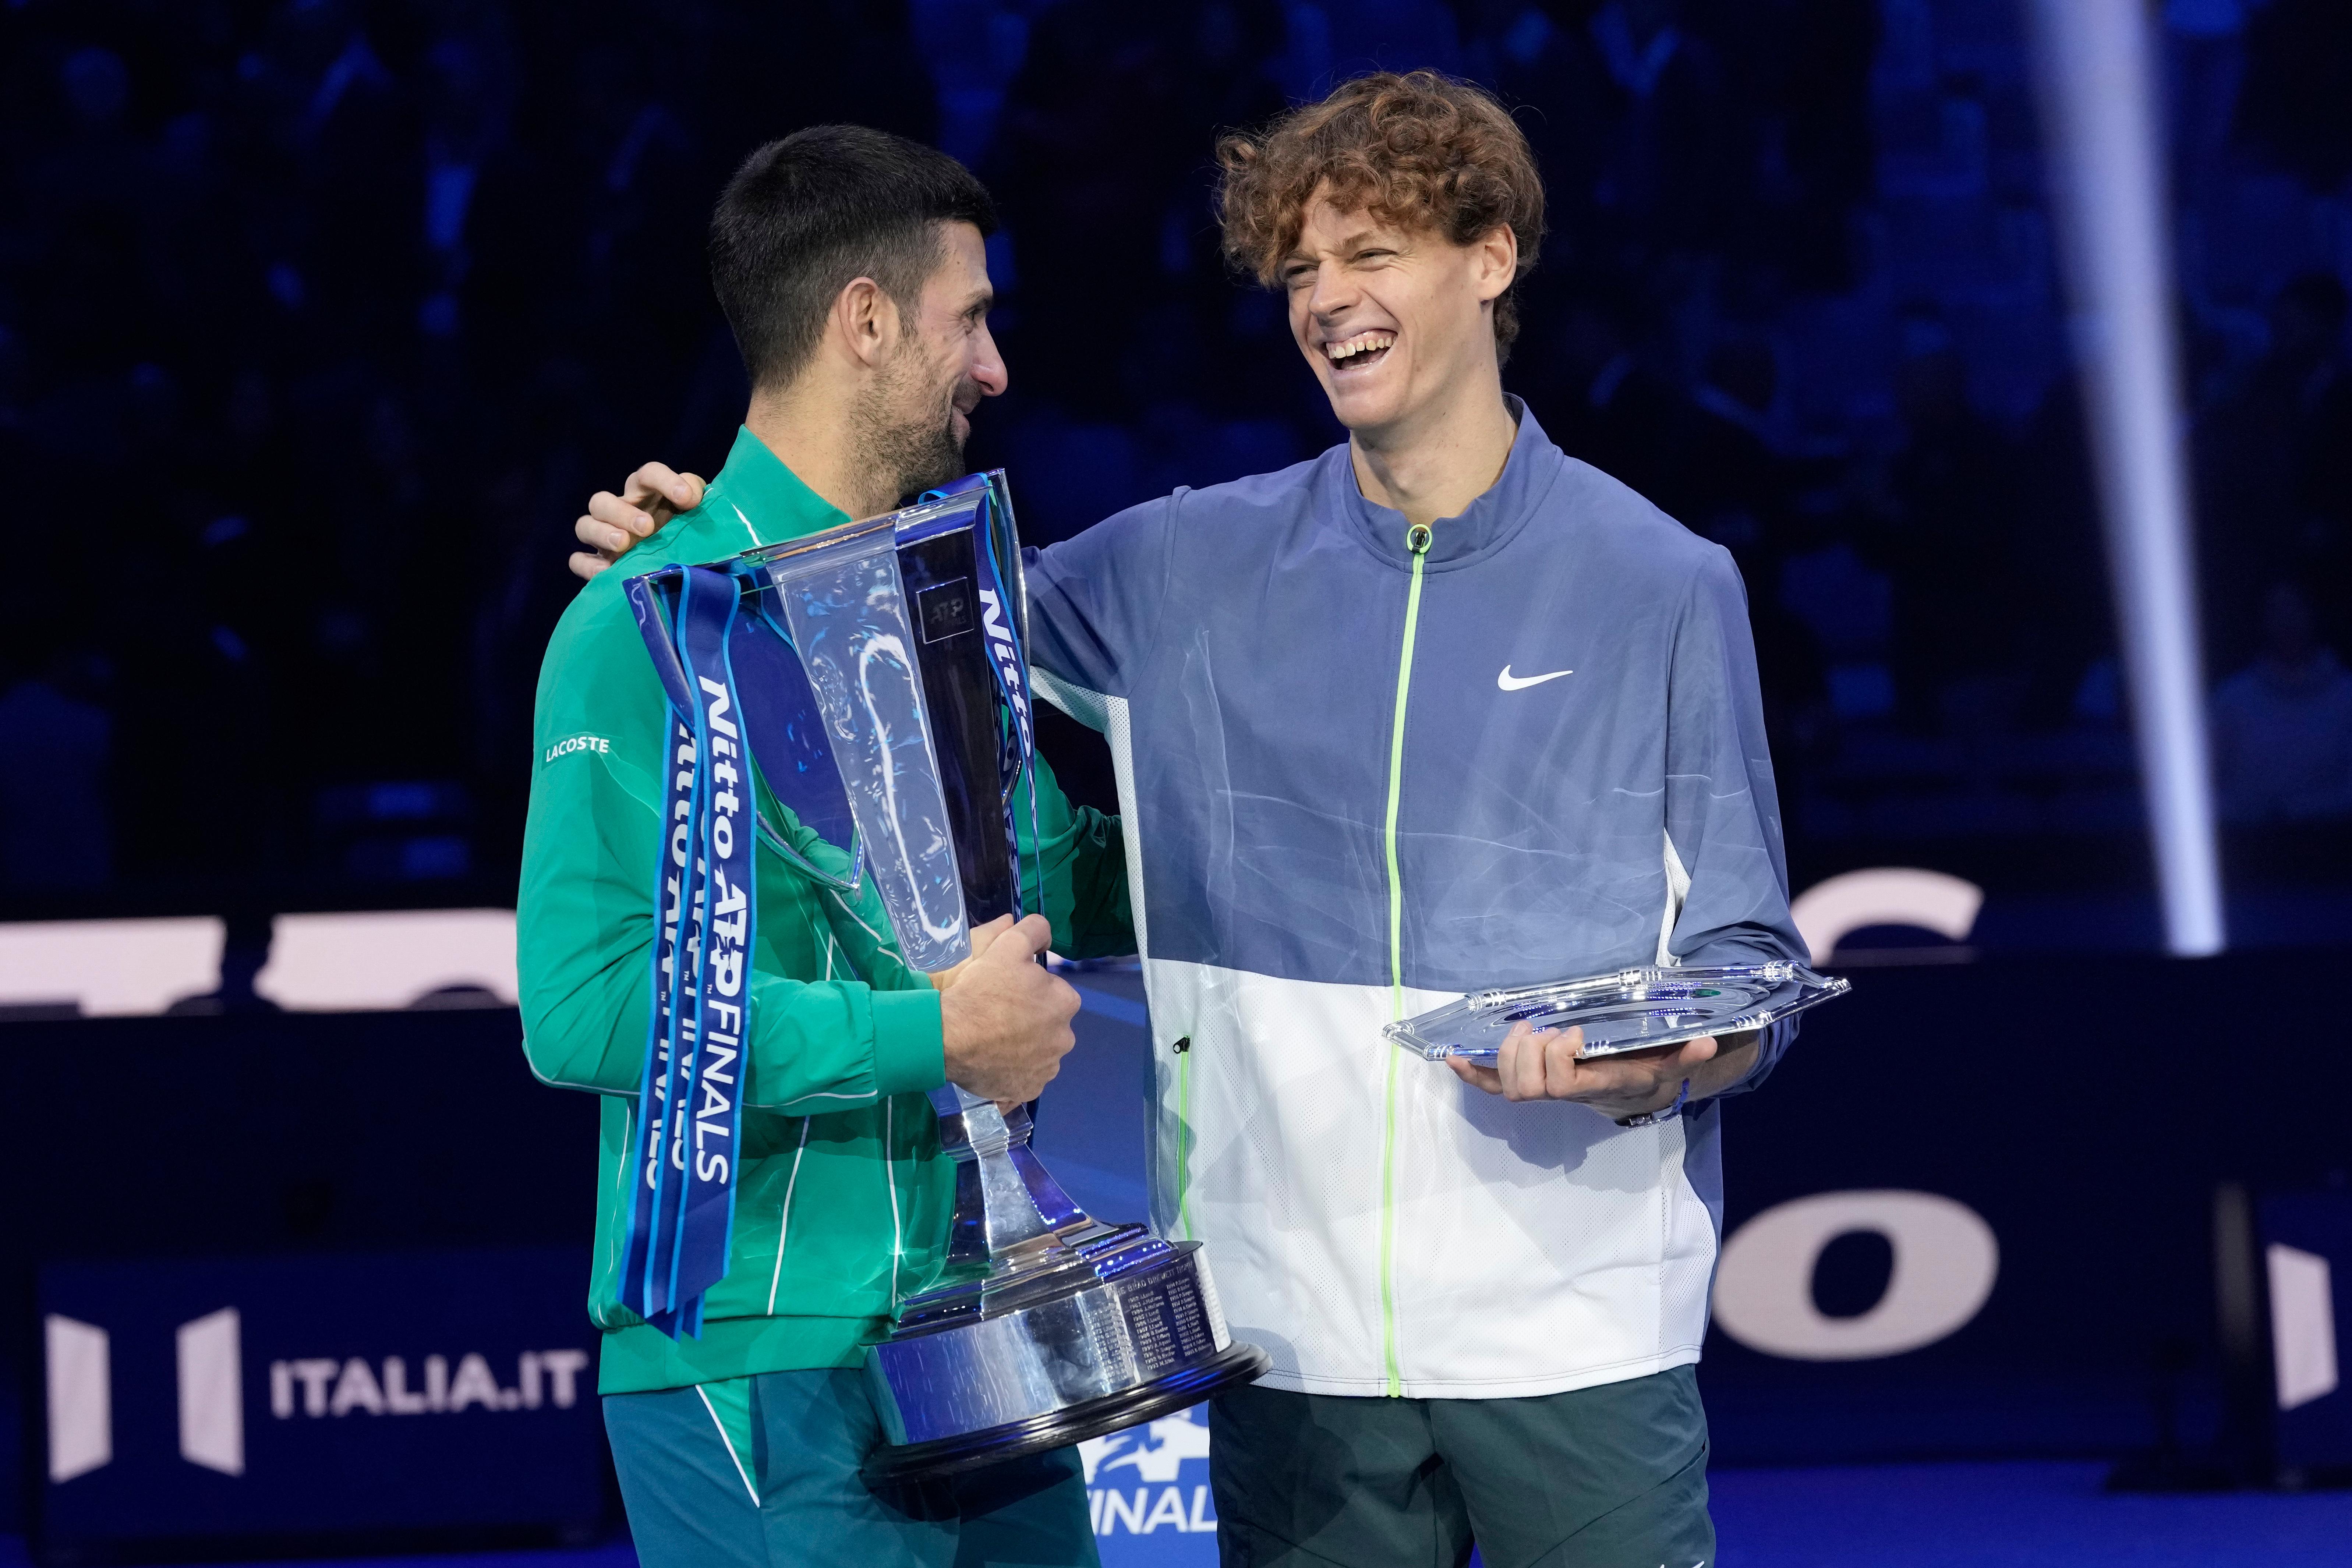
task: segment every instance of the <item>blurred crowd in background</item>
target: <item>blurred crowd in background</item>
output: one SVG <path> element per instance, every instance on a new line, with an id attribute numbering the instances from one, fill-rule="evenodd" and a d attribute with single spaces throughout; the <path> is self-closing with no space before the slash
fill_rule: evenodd
<path id="1" fill-rule="evenodd" d="M 1433 67 L 1487 83 L 1518 111 L 1548 176 L 1551 226 L 1506 378 L 1558 440 L 1734 552 L 1749 588 L 1798 883 L 1856 864 L 1922 863 L 2004 888 L 2147 885 L 2147 848 L 2039 160 L 2032 73 L 2015 0 L 810 0 L 759 5 L 703 0 L 12 0 L 1 8 L 0 471 L 12 476 L 18 541 L 0 588 L 0 915 L 510 899 L 540 653 L 574 584 L 563 564 L 582 500 L 648 457 L 713 472 L 743 405 L 742 374 L 704 277 L 701 228 L 719 184 L 751 146 L 809 123 L 856 120 L 935 142 L 983 174 L 1007 220 L 990 250 L 1013 388 L 978 420 L 973 465 L 1009 467 L 1028 540 L 1061 538 L 1137 500 L 1295 462 L 1340 438 L 1271 298 L 1222 266 L 1213 210 L 1214 139 L 1369 67 Z M 2352 11 L 2333 0 L 2173 0 L 2161 7 L 2215 762 L 2235 875 L 2345 880 L 2352 789 L 2352 385 L 2345 331 L 2352 247 Z M 1074 792 L 1109 805 L 1106 767 L 1074 751 Z"/>

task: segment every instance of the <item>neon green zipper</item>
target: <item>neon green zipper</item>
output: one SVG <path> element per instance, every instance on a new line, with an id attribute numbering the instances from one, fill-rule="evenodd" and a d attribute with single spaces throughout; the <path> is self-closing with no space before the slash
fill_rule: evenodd
<path id="1" fill-rule="evenodd" d="M 1178 1226 L 1181 1239 L 1192 1239 L 1189 1225 L 1190 1069 L 1191 1053 L 1188 1040 L 1179 1042 L 1177 1059 L 1179 1078 L 1179 1124 L 1177 1130 L 1177 1166 L 1176 1180 L 1179 1200 Z"/>
<path id="2" fill-rule="evenodd" d="M 1397 845 L 1405 718 L 1427 551 L 1433 538 L 1427 524 L 1412 524 L 1406 532 L 1412 558 L 1412 574 L 1393 710 L 1384 837 L 1389 900 L 1389 917 L 1393 1021 L 1403 1017 L 1402 952 L 1402 899 Z M 1394 1165 L 1399 1073 L 1402 1052 L 1387 1049 L 1383 1126 L 1380 1258 L 1383 1355 L 1388 1396 L 1402 1396 L 1393 1288 Z"/>

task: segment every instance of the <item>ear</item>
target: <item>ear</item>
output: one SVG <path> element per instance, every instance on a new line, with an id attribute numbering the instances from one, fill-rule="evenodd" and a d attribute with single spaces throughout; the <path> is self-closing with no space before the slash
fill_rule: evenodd
<path id="1" fill-rule="evenodd" d="M 849 355 L 866 369 L 877 369 L 896 349 L 901 326 L 897 302 L 870 278 L 859 277 L 846 283 L 835 299 L 829 326 Z"/>
<path id="2" fill-rule="evenodd" d="M 1509 288 L 1517 274 L 1518 258 L 1516 233 L 1508 225 L 1498 225 L 1471 245 L 1474 287 L 1482 303 L 1496 300 Z"/>

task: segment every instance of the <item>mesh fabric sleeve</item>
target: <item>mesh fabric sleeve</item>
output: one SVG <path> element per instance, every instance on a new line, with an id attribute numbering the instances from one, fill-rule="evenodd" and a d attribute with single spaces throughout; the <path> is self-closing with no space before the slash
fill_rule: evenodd
<path id="1" fill-rule="evenodd" d="M 1743 585 L 1728 555 L 1717 550 L 1694 574 L 1678 611 L 1669 678 L 1665 773 L 1665 826 L 1669 843 L 1690 881 L 1667 945 L 1678 961 L 1691 965 L 1743 964 L 1808 956 L 1790 914 L 1784 844 Z M 1757 1067 L 1736 1089 L 1753 1089 L 1770 1070 L 1797 1032 L 1792 1019 L 1764 1030 Z"/>

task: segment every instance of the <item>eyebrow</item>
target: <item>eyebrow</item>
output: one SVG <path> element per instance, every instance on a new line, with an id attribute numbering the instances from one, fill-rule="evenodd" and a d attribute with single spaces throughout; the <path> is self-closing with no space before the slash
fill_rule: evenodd
<path id="1" fill-rule="evenodd" d="M 1378 246 L 1386 243 L 1389 238 L 1388 232 L 1375 227 L 1367 227 L 1344 236 L 1333 247 L 1335 251 L 1343 255 L 1363 248 L 1368 245 Z M 1301 248 L 1293 248 L 1277 265 L 1278 271 L 1301 263 L 1312 264 L 1317 259 L 1312 254 Z"/>
<path id="2" fill-rule="evenodd" d="M 992 289 L 985 289 L 974 291 L 959 313 L 960 317 L 984 316 L 992 309 L 995 299 Z"/>

